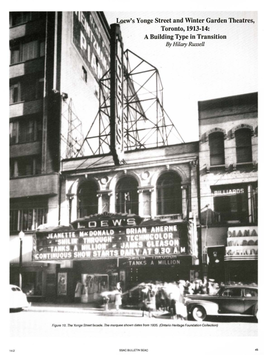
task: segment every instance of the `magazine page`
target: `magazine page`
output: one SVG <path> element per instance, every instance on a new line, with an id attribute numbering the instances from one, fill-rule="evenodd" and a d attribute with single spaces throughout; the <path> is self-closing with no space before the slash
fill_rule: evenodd
<path id="1" fill-rule="evenodd" d="M 261 317 L 258 308 L 258 295 L 260 287 L 259 241 L 258 162 L 258 102 L 261 49 L 261 13 L 256 6 L 223 7 L 169 6 L 160 9 L 143 5 L 113 8 L 108 4 L 99 11 L 82 11 L 90 5 L 86 4 L 75 11 L 64 9 L 45 11 L 25 6 L 24 11 L 9 10 L 9 162 L 9 228 L 6 227 L 8 255 L 6 262 L 5 303 L 8 307 L 5 352 L 18 354 L 95 353 L 102 354 L 184 352 L 201 354 L 239 351 L 243 354 L 263 353 L 259 340 Z"/>

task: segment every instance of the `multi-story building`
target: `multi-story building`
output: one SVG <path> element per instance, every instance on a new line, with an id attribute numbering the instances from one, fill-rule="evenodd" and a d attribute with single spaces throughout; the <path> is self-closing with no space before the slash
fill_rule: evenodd
<path id="1" fill-rule="evenodd" d="M 58 12 L 10 12 L 10 215 L 11 269 L 10 278 L 12 283 L 18 283 L 18 275 L 22 273 L 23 287 L 34 295 L 54 296 L 54 284 L 56 277 L 56 263 L 32 263 L 32 236 L 37 227 L 44 224 L 56 226 L 61 223 L 62 185 L 60 161 L 78 148 L 82 141 L 82 132 L 87 132 L 90 122 L 96 114 L 98 106 L 99 79 L 109 66 L 109 26 L 103 13 Z M 23 258 L 19 260 L 19 234 L 23 236 Z M 19 268 L 22 262 L 23 269 Z"/>
<path id="2" fill-rule="evenodd" d="M 165 117 L 161 97 L 146 98 L 146 93 L 161 95 L 162 91 L 159 75 L 154 67 L 129 51 L 123 52 L 122 38 L 119 26 L 109 26 L 102 12 L 19 12 L 10 14 L 10 218 L 11 267 L 10 281 L 20 285 L 33 299 L 53 300 L 58 297 L 72 301 L 77 279 L 89 280 L 89 300 L 94 300 L 100 290 L 111 287 L 119 280 L 126 289 L 139 282 L 148 280 L 159 281 L 193 278 L 198 265 L 198 250 L 195 224 L 198 213 L 197 165 L 198 157 L 198 142 L 184 143 L 175 139 L 170 143 L 166 129 L 171 133 L 175 127 Z M 134 65 L 134 61 L 139 59 L 139 64 Z M 139 97 L 143 88 L 143 98 Z M 141 75 L 143 84 L 139 85 Z"/>
<path id="3" fill-rule="evenodd" d="M 218 281 L 257 282 L 258 237 L 258 118 L 257 93 L 246 94 L 199 102 L 199 122 L 200 202 L 201 236 L 201 243 L 203 258 L 203 273 L 209 277 Z"/>

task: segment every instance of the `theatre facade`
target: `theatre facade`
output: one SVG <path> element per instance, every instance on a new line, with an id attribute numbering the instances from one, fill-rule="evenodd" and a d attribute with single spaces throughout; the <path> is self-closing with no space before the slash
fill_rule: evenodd
<path id="1" fill-rule="evenodd" d="M 196 230 L 196 219 L 198 215 L 197 164 L 197 142 L 143 151 L 125 153 L 126 165 L 116 166 L 110 156 L 63 160 L 63 189 L 65 193 L 62 200 L 61 225 L 54 228 L 41 228 L 35 234 L 33 246 L 33 261 L 44 263 L 57 263 L 55 286 L 57 290 L 56 297 L 69 300 L 73 300 L 76 281 L 81 280 L 87 287 L 87 293 L 82 298 L 83 303 L 96 301 L 100 292 L 114 288 L 117 282 L 121 282 L 123 290 L 128 290 L 141 282 L 154 281 L 167 282 L 182 279 L 188 280 L 193 279 L 195 270 L 199 268 L 198 249 L 198 242 Z M 83 169 L 75 169 L 80 165 Z"/>

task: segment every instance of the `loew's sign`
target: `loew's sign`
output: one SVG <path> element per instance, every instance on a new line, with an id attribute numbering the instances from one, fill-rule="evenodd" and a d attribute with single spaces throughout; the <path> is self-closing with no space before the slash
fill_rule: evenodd
<path id="1" fill-rule="evenodd" d="M 130 227 L 126 226 L 115 226 L 103 228 L 94 227 L 78 229 L 71 229 L 47 231 L 43 230 L 36 233 L 34 240 L 33 253 L 33 261 L 63 260 L 83 260 L 98 259 L 121 258 L 140 257 L 177 255 L 186 254 L 187 242 L 183 235 L 182 226 L 175 224 L 162 225 L 142 225 Z"/>

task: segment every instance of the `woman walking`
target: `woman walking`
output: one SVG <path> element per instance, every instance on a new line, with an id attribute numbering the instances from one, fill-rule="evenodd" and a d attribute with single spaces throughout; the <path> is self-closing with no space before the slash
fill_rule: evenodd
<path id="1" fill-rule="evenodd" d="M 122 289 L 120 285 L 120 282 L 118 282 L 116 286 L 115 293 L 115 305 L 117 312 L 119 309 L 119 308 L 122 304 Z"/>

